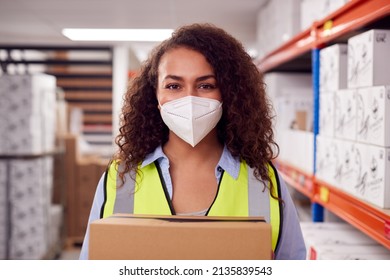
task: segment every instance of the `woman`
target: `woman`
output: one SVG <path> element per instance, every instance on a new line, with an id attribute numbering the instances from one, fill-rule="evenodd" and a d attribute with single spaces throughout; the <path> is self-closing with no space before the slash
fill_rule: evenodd
<path id="1" fill-rule="evenodd" d="M 119 150 L 114 157 L 109 169 L 99 182 L 91 212 L 89 222 L 119 212 L 142 214 L 231 216 L 264 216 L 272 226 L 272 239 L 275 259 L 305 259 L 306 252 L 295 208 L 284 183 L 270 162 L 276 156 L 274 151 L 277 146 L 273 139 L 271 106 L 266 96 L 262 76 L 241 43 L 221 29 L 207 24 L 195 24 L 180 28 L 167 40 L 161 43 L 152 53 L 127 91 L 122 111 L 120 133 L 116 140 Z M 80 258 L 87 259 L 88 235 L 87 231 Z"/>

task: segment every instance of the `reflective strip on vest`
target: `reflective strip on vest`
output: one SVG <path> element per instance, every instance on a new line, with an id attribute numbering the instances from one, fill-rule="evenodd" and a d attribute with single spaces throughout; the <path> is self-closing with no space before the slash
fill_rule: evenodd
<path id="1" fill-rule="evenodd" d="M 136 176 L 135 181 L 126 173 L 124 185 L 122 184 L 118 175 L 118 169 L 122 167 L 113 162 L 106 174 L 105 183 L 105 201 L 102 206 L 101 217 L 107 217 L 115 213 L 170 215 L 172 214 L 168 196 L 163 185 L 164 181 L 155 163 L 150 164 L 140 169 Z M 223 172 L 221 180 L 216 197 L 207 214 L 209 216 L 263 216 L 268 223 L 271 222 L 272 234 L 272 247 L 274 251 L 279 240 L 280 222 L 280 208 L 279 201 L 271 197 L 269 193 L 268 188 L 264 188 L 264 184 L 255 178 L 253 171 L 245 162 L 241 162 L 239 176 L 237 180 L 230 176 L 227 172 Z M 274 196 L 279 197 L 279 185 L 276 177 L 276 173 L 271 164 L 268 164 L 269 175 L 274 187 Z"/>

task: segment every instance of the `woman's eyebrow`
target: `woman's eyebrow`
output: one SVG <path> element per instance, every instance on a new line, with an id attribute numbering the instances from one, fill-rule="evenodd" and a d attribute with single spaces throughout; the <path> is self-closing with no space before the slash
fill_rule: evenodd
<path id="1" fill-rule="evenodd" d="M 196 80 L 197 82 L 206 80 L 211 78 L 216 79 L 215 76 L 216 75 L 209 74 L 211 75 L 207 75 L 196 78 Z"/>
<path id="2" fill-rule="evenodd" d="M 169 75 L 165 76 L 163 80 L 171 79 L 180 81 L 185 80 L 181 77 L 176 75 Z"/>
<path id="3" fill-rule="evenodd" d="M 165 76 L 163 80 L 171 79 L 179 81 L 183 81 L 184 79 L 183 77 L 175 75 L 168 75 L 166 76 Z M 198 81 L 203 81 L 211 78 L 215 79 L 215 75 L 211 74 L 202 76 L 196 78 L 195 81 L 200 82 Z"/>

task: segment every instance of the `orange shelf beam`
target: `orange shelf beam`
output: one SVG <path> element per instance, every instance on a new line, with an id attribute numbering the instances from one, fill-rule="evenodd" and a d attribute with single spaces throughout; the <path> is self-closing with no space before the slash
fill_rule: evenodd
<path id="1" fill-rule="evenodd" d="M 316 179 L 314 181 L 314 192 L 313 201 L 318 203 L 333 213 L 337 215 L 369 236 L 390 250 L 390 209 L 385 209 L 379 208 L 367 202 L 365 202 L 339 189 Z"/>
<path id="2" fill-rule="evenodd" d="M 300 33 L 295 36 L 288 42 L 277 49 L 270 53 L 262 59 L 256 62 L 255 62 L 258 67 L 262 72 L 266 72 L 280 65 L 304 54 L 310 51 L 314 46 L 315 41 L 313 35 L 312 37 L 311 32 L 309 29 Z"/>
<path id="3" fill-rule="evenodd" d="M 267 55 L 262 59 L 255 62 L 258 67 L 263 73 L 273 69 L 306 53 L 315 48 L 321 47 L 333 40 L 349 34 L 353 35 L 353 31 L 358 30 L 382 18 L 390 15 L 390 4 L 388 0 L 354 0 L 349 2 L 339 9 L 321 20 L 314 22 L 312 27 L 299 33 L 286 43 Z"/>
<path id="4" fill-rule="evenodd" d="M 309 198 L 312 199 L 314 195 L 313 175 L 300 169 L 293 166 L 283 161 L 275 160 L 274 163 L 283 179 L 287 184 L 291 186 L 295 189 Z"/>
<path id="5" fill-rule="evenodd" d="M 318 203 L 327 209 L 369 236 L 390 250 L 390 209 L 382 209 L 349 194 L 327 183 L 315 178 L 315 176 L 297 168 L 287 162 L 279 160 L 274 160 L 274 163 L 283 179 L 288 184 L 301 193 L 311 199 L 312 202 Z"/>
<path id="6" fill-rule="evenodd" d="M 386 17 L 390 16 L 390 0 L 354 0 L 349 2 L 338 10 L 319 21 L 313 23 L 311 28 L 298 34 L 288 42 L 269 54 L 261 60 L 257 61 L 256 63 L 260 70 L 264 72 L 271 70 L 285 63 L 293 60 L 315 48 L 319 48 L 336 39 L 343 37 L 344 40 L 363 28 L 374 22 Z M 308 197 L 314 202 L 316 202 L 345 220 L 390 250 L 390 209 L 382 209 L 361 200 L 341 190 L 319 180 L 313 175 L 298 169 L 286 162 L 275 160 L 275 164 L 285 181 L 290 185 Z"/>
<path id="7" fill-rule="evenodd" d="M 336 11 L 320 21 L 316 23 L 317 27 L 317 38 L 316 45 L 319 46 L 326 44 L 328 42 L 340 37 L 357 30 L 384 17 L 390 15 L 390 1 L 382 0 L 355 0 L 348 3 Z"/>

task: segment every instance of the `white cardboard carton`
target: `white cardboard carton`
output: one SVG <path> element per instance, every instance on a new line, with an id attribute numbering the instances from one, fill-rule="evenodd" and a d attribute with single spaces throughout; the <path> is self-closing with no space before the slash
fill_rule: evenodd
<path id="1" fill-rule="evenodd" d="M 356 144 L 354 141 L 344 140 L 337 140 L 339 154 L 336 168 L 335 185 L 341 189 L 348 192 L 352 189 L 359 184 L 360 180 L 361 164 L 361 156 L 358 149 L 356 148 Z"/>
<path id="2" fill-rule="evenodd" d="M 390 208 L 390 148 L 379 147 L 372 145 L 359 143 L 352 141 L 317 136 L 317 146 L 316 177 L 358 198 L 381 208 Z"/>
<path id="3" fill-rule="evenodd" d="M 359 142 L 371 144 L 386 147 L 390 147 L 390 86 L 379 86 L 375 87 L 358 88 L 357 92 L 357 110 L 356 114 L 357 118 L 357 135 L 356 140 Z"/>
<path id="4" fill-rule="evenodd" d="M 6 75 L 0 76 L 0 154 L 11 155 L 23 155 L 38 154 L 46 152 L 52 152 L 54 149 L 55 138 L 56 106 L 56 81 L 54 76 L 43 74 L 35 74 L 33 75 Z"/>
<path id="5" fill-rule="evenodd" d="M 357 109 L 356 94 L 356 90 L 352 89 L 345 89 L 336 91 L 335 96 L 335 127 L 334 134 L 335 138 L 350 140 L 356 140 L 357 136 L 357 121 L 356 115 Z"/>
<path id="6" fill-rule="evenodd" d="M 301 30 L 307 29 L 312 25 L 314 21 L 317 21 L 322 19 L 346 4 L 350 0 L 330 0 L 332 1 L 326 0 L 302 0 L 300 6 L 301 4 L 301 16 L 300 20 L 301 24 Z"/>
<path id="7" fill-rule="evenodd" d="M 340 154 L 339 141 L 331 137 L 317 135 L 316 139 L 317 143 L 316 154 L 316 177 L 321 180 L 333 186 L 338 187 L 339 185 L 337 180 L 338 176 L 340 160 Z"/>
<path id="8" fill-rule="evenodd" d="M 348 41 L 348 88 L 354 88 L 371 86 L 388 85 L 390 84 L 390 35 L 390 30 L 385 30 L 373 29 L 351 37 Z"/>
<path id="9" fill-rule="evenodd" d="M 348 48 L 347 44 L 335 44 L 328 47 L 324 48 L 320 50 L 320 91 L 335 91 L 341 89 L 347 88 L 347 75 L 348 53 Z"/>
<path id="10" fill-rule="evenodd" d="M 0 260 L 2 260 L 6 259 L 7 249 L 7 232 L 8 226 L 7 228 L 8 223 L 7 218 L 8 214 L 7 199 L 6 201 L 7 192 L 6 188 L 7 184 L 7 168 L 6 164 L 7 164 L 5 160 L 0 160 Z"/>
<path id="11" fill-rule="evenodd" d="M 325 222 L 315 223 L 305 222 L 301 223 L 301 227 L 303 236 L 307 250 L 307 259 L 317 259 L 318 257 L 317 248 L 320 246 L 378 246 L 377 242 L 352 226 L 346 223 L 338 222 Z"/>
<path id="12" fill-rule="evenodd" d="M 302 95 L 304 96 L 296 95 L 291 95 L 287 96 L 281 96 L 276 98 L 274 105 L 276 113 L 276 126 L 280 129 L 293 129 L 297 126 L 298 119 L 300 115 L 304 116 L 302 122 L 297 129 L 307 131 L 311 131 L 313 120 L 313 100 L 312 96 Z"/>
<path id="13" fill-rule="evenodd" d="M 354 195 L 380 208 L 390 208 L 390 149 L 388 148 L 380 147 L 372 145 L 355 143 L 354 145 L 356 149 L 354 157 L 355 159 L 355 172 L 356 177 L 352 181 L 354 185 L 349 187 L 347 190 Z"/>
<path id="14" fill-rule="evenodd" d="M 320 20 L 321 19 L 328 15 L 328 6 L 325 0 L 302 0 L 300 5 L 301 11 L 301 20 L 300 18 L 301 24 L 301 30 L 306 30 L 304 29 L 310 28 L 314 21 Z"/>
<path id="15" fill-rule="evenodd" d="M 49 239 L 49 226 L 50 220 L 49 211 L 52 199 L 53 170 L 52 166 L 53 162 L 53 158 L 48 156 L 26 159 L 9 159 L 0 161 L 0 205 L 8 206 L 1 210 L 0 219 L 0 250 L 3 246 L 8 254 L 6 257 L 12 259 L 41 259 L 47 251 Z M 0 258 L 4 258 L 4 254 L 0 251 Z"/>
<path id="16" fill-rule="evenodd" d="M 345 245 L 335 243 L 337 244 L 315 244 L 309 248 L 309 259 L 314 260 L 390 260 L 390 251 L 381 245 Z"/>
<path id="17" fill-rule="evenodd" d="M 282 73 L 272 72 L 264 75 L 264 81 L 266 85 L 266 91 L 272 100 L 276 97 L 281 96 L 291 95 L 291 94 L 300 96 L 303 95 L 312 96 L 312 75 L 304 73 Z"/>
<path id="18" fill-rule="evenodd" d="M 284 129 L 278 129 L 276 135 L 276 141 L 278 144 L 280 149 L 278 159 L 282 160 L 308 173 L 309 174 L 313 174 L 314 160 L 314 136 L 312 132 L 298 130 Z"/>
<path id="19" fill-rule="evenodd" d="M 287 1 L 281 0 L 272 0 L 274 1 L 269 1 L 262 6 L 257 15 L 257 48 L 259 51 L 259 57 L 262 57 L 275 49 L 291 38 L 300 31 L 300 13 L 299 2 L 302 0 L 291 0 Z M 281 22 L 280 18 L 284 18 Z"/>
<path id="20" fill-rule="evenodd" d="M 335 126 L 335 94 L 334 92 L 321 92 L 320 94 L 319 115 L 319 133 L 320 135 L 333 137 L 334 136 Z"/>

